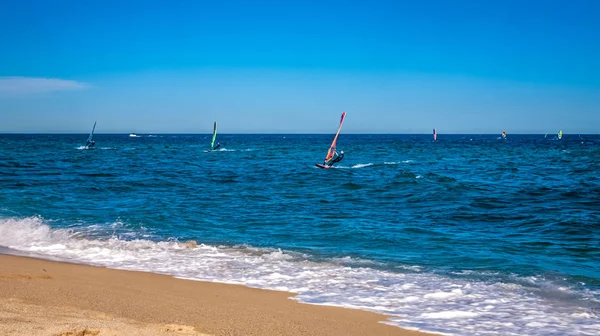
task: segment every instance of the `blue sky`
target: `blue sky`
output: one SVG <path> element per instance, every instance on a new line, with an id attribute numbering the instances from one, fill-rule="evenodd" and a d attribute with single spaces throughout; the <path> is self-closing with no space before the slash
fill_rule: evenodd
<path id="1" fill-rule="evenodd" d="M 596 133 L 600 131 L 600 7 L 600 0 L 464 1 L 215 1 L 0 1 L 0 132 L 86 132 L 97 119 L 97 132 L 210 132 L 214 120 L 220 121 L 220 132 L 334 132 L 341 111 L 349 112 L 343 131 L 366 133 L 429 133 L 434 126 L 441 133 L 496 133 L 505 128 L 510 133 L 553 132 L 561 128 L 567 133 Z"/>

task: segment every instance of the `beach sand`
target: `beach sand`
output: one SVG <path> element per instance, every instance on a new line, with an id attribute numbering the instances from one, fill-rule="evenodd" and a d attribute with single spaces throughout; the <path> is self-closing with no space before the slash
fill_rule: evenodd
<path id="1" fill-rule="evenodd" d="M 142 272 L 124 271 L 0 254 L 0 335 L 50 335 L 73 336 L 100 335 L 252 335 L 260 336 L 281 335 L 389 335 L 422 336 L 431 334 L 405 330 L 377 322 L 385 321 L 386 316 L 358 310 L 302 304 L 288 298 L 293 294 L 283 292 L 254 289 L 242 286 L 176 279 L 169 276 Z"/>

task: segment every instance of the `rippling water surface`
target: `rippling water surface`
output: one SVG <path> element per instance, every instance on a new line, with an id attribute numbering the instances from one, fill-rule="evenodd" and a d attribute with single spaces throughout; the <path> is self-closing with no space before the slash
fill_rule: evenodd
<path id="1" fill-rule="evenodd" d="M 185 278 L 232 283 L 295 292 L 301 302 L 359 308 L 393 315 L 388 322 L 403 327 L 456 335 L 599 335 L 600 327 L 600 137 L 596 135 L 565 135 L 562 140 L 536 135 L 514 135 L 503 141 L 495 135 L 440 135 L 436 143 L 428 136 L 391 135 L 341 135 L 338 146 L 347 155 L 336 169 L 320 170 L 313 163 L 321 162 L 332 136 L 326 135 L 221 135 L 222 150 L 204 153 L 210 138 L 206 135 L 96 135 L 97 149 L 87 150 L 81 147 L 87 135 L 0 135 L 0 246 L 35 255 L 123 269 L 146 270 Z M 194 239 L 199 245 L 181 243 Z"/>

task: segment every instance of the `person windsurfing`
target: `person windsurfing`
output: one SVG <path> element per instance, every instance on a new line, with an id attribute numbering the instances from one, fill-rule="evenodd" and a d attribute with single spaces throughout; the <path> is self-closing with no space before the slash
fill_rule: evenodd
<path id="1" fill-rule="evenodd" d="M 316 163 L 315 165 L 320 168 L 326 169 L 331 167 L 334 164 L 342 160 L 343 156 L 343 150 L 341 156 L 338 153 L 336 149 L 337 140 L 346 116 L 346 112 L 342 112 L 338 129 L 330 146 L 326 156 L 324 160 L 323 164 Z"/>
<path id="2" fill-rule="evenodd" d="M 93 141 L 88 140 L 86 143 L 85 147 L 88 148 L 90 148 L 94 146 L 95 145 L 95 141 L 91 140 Z"/>
<path id="3" fill-rule="evenodd" d="M 220 147 L 220 142 L 217 142 L 215 146 L 215 143 L 217 135 L 217 123 L 215 120 L 214 124 L 213 133 L 211 144 L 211 147 L 207 152 L 213 151 Z"/>
<path id="4" fill-rule="evenodd" d="M 333 166 L 336 163 L 341 162 L 344 157 L 344 151 L 340 151 L 342 152 L 338 154 L 338 152 L 336 151 L 333 158 L 328 162 L 330 163 L 324 162 L 324 165 L 326 165 L 329 167 Z"/>
<path id="5" fill-rule="evenodd" d="M 93 126 L 93 128 L 86 142 L 85 148 L 89 149 L 95 145 L 95 140 L 94 142 L 93 137 L 96 125 L 97 122 L 95 122 Z"/>

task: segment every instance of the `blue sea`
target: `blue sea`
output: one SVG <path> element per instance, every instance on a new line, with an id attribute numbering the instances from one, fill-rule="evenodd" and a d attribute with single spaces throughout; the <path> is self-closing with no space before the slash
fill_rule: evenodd
<path id="1" fill-rule="evenodd" d="M 230 283 L 297 293 L 294 299 L 305 303 L 356 308 L 390 315 L 387 324 L 451 335 L 600 335 L 600 135 L 565 135 L 561 141 L 554 135 L 510 135 L 504 140 L 497 135 L 439 135 L 436 143 L 430 135 L 340 135 L 337 149 L 346 151 L 345 159 L 328 171 L 314 167 L 323 161 L 332 135 L 220 135 L 221 149 L 205 153 L 211 135 L 97 135 L 94 150 L 82 147 L 88 135 L 0 135 L 0 245 L 4 253 L 15 253 L 128 270 L 149 271 L 189 279 Z"/>

